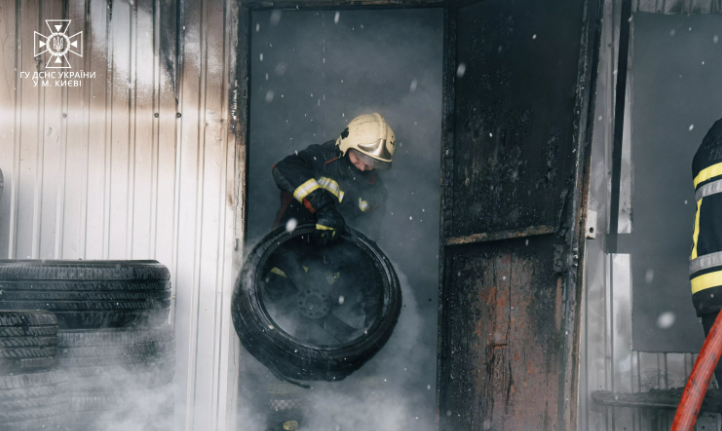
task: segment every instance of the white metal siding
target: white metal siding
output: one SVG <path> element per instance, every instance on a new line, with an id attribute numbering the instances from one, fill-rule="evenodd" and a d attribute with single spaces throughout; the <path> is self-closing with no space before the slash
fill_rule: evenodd
<path id="1" fill-rule="evenodd" d="M 229 0 L 172 2 L 164 0 L 106 1 L 100 0 L 0 0 L 0 165 L 5 177 L 5 192 L 0 202 L 0 258 L 87 259 L 156 259 L 170 268 L 175 298 L 172 316 L 177 338 L 177 421 L 181 429 L 233 429 L 239 348 L 230 318 L 230 297 L 240 258 L 235 245 L 243 243 L 241 218 L 244 151 L 229 123 L 236 43 L 237 5 Z M 96 72 L 95 79 L 84 79 L 81 87 L 35 87 L 31 79 L 20 79 L 19 72 L 38 71 L 33 54 L 33 31 L 46 33 L 45 19 L 72 19 L 70 34 L 84 31 L 84 57 L 69 56 L 74 71 Z M 168 43 L 179 45 L 178 88 L 174 91 L 173 70 L 164 69 L 160 42 Z"/>

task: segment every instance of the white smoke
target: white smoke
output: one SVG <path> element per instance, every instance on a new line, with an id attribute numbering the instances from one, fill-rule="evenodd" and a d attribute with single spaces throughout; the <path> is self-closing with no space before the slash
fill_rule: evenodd
<path id="1" fill-rule="evenodd" d="M 174 385 L 170 384 L 151 389 L 131 393 L 127 399 L 128 409 L 123 409 L 119 412 L 109 412 L 100 416 L 104 423 L 108 423 L 107 431 L 167 430 L 173 429 L 174 415 L 173 411 L 175 389 Z"/>
<path id="2" fill-rule="evenodd" d="M 422 400 L 427 394 L 411 388 L 417 387 L 424 391 L 433 390 L 435 376 L 423 375 L 423 364 L 431 359 L 432 352 L 421 341 L 422 319 L 413 289 L 409 284 L 407 277 L 396 268 L 402 290 L 403 306 L 398 323 L 391 338 L 382 350 L 358 371 L 340 382 L 310 382 L 311 388 L 297 391 L 303 393 L 303 419 L 298 430 L 333 431 L 393 431 L 400 430 L 431 431 L 434 427 L 433 412 L 426 411 Z M 265 431 L 265 415 L 272 412 L 270 408 L 259 409 L 252 400 L 266 395 L 252 391 L 242 391 L 238 422 L 239 429 L 246 431 Z M 256 377 L 276 382 L 273 376 L 268 371 L 265 375 Z"/>

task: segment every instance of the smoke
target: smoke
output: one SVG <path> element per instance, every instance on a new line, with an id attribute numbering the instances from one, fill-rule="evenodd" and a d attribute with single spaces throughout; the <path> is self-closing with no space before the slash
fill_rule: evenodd
<path id="1" fill-rule="evenodd" d="M 414 291 L 406 276 L 395 266 L 401 287 L 404 304 L 394 333 L 384 348 L 358 371 L 340 382 L 313 382 L 310 389 L 287 388 L 303 399 L 303 420 L 300 429 L 323 431 L 391 431 L 411 429 L 418 431 L 430 431 L 435 428 L 433 411 L 429 411 L 427 400 L 433 393 L 435 375 L 425 372 L 427 362 L 435 360 L 435 353 L 423 343 L 423 320 Z M 247 381 L 241 395 L 238 424 L 243 431 L 262 431 L 266 429 L 266 415 L 273 412 L 270 407 L 257 405 L 253 400 L 260 396 L 254 388 L 282 385 L 247 353 L 243 361 L 256 373 L 245 373 L 252 381 Z"/>
<path id="2" fill-rule="evenodd" d="M 69 378 L 68 385 L 72 408 L 67 417 L 69 429 L 87 430 L 122 431 L 141 430 L 148 431 L 173 429 L 176 388 L 173 383 L 175 368 L 175 343 L 172 339 L 172 328 L 166 325 L 154 327 L 140 326 L 127 332 L 77 331 L 62 334 L 59 350 L 58 368 L 67 370 Z"/>
<path id="3" fill-rule="evenodd" d="M 175 387 L 171 385 L 164 385 L 157 388 L 130 393 L 126 399 L 127 407 L 118 412 L 108 413 L 99 416 L 102 422 L 109 424 L 106 431 L 169 430 L 173 429 L 174 416 L 173 412 Z"/>
<path id="4" fill-rule="evenodd" d="M 403 429 L 413 429 L 419 431 L 433 430 L 434 424 L 428 420 L 428 411 L 423 411 L 425 394 L 411 388 L 423 385 L 423 391 L 430 392 L 429 386 L 434 386 L 435 375 L 424 374 L 425 362 L 435 359 L 430 349 L 422 343 L 422 317 L 412 288 L 406 276 L 397 269 L 404 302 L 404 306 L 394 333 L 386 346 L 357 373 L 338 383 L 315 383 L 310 391 L 310 410 L 312 414 L 308 421 L 307 429 L 322 431 L 352 430 L 357 431 L 393 431 Z"/>

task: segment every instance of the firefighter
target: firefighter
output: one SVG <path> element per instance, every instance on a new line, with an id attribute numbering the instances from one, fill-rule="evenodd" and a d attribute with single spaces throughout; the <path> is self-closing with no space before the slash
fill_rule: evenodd
<path id="1" fill-rule="evenodd" d="M 387 191 L 378 172 L 390 169 L 396 145 L 395 134 L 378 112 L 355 117 L 337 138 L 318 145 L 312 145 L 285 158 L 273 166 L 272 173 L 277 185 L 281 191 L 281 205 L 272 227 L 282 226 L 291 227 L 288 223 L 315 223 L 316 231 L 314 236 L 318 245 L 322 247 L 338 240 L 347 225 L 354 227 L 373 239 L 378 240 L 387 197 Z M 270 386 L 267 403 L 272 409 L 266 419 L 267 431 L 295 430 L 303 426 L 304 412 L 308 413 L 307 397 L 290 383 L 278 382 Z M 295 294 L 297 287 L 292 281 L 295 274 L 310 277 L 309 268 L 299 261 L 299 256 L 304 254 L 303 244 L 300 240 L 297 247 L 291 244 L 285 253 L 271 257 L 269 266 L 270 270 L 266 277 L 269 288 L 264 291 L 265 297 L 272 301 Z M 340 271 L 326 280 L 330 286 L 340 277 L 363 277 L 349 268 L 342 275 Z M 362 304 L 367 317 L 371 316 L 373 304 Z M 361 282 L 356 287 L 361 288 Z"/>
<path id="2" fill-rule="evenodd" d="M 380 113 L 360 115 L 352 120 L 337 139 L 318 145 L 312 145 L 285 158 L 272 167 L 272 172 L 277 185 L 281 191 L 281 205 L 273 226 L 284 225 L 291 219 L 295 219 L 298 223 L 315 222 L 319 239 L 325 243 L 335 241 L 348 223 L 376 240 L 380 230 L 380 220 L 384 215 L 387 193 L 378 171 L 390 170 L 396 143 L 394 133 Z"/>
<path id="3" fill-rule="evenodd" d="M 707 336 L 722 306 L 722 119 L 715 122 L 704 138 L 693 159 L 693 175 L 697 208 L 694 226 L 693 243 L 689 266 L 693 303 Z M 714 372 L 719 385 L 722 385 L 722 361 L 720 361 Z M 719 410 L 722 412 L 722 403 Z"/>

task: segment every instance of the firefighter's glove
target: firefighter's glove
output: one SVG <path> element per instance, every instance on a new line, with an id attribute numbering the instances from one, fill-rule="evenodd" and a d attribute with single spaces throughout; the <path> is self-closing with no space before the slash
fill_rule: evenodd
<path id="1" fill-rule="evenodd" d="M 342 215 L 339 213 L 334 204 L 329 204 L 316 211 L 316 240 L 322 245 L 326 245 L 336 241 L 339 239 L 345 228 L 345 222 Z"/>

